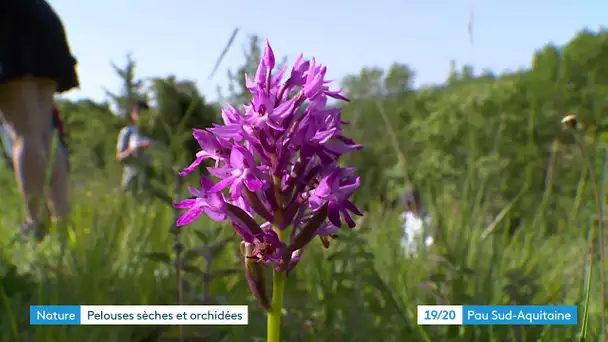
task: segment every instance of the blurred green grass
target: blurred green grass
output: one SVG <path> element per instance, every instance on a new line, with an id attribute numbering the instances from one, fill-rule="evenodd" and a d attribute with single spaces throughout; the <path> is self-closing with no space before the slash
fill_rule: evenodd
<path id="1" fill-rule="evenodd" d="M 499 221 L 490 234 L 485 234 L 489 214 L 475 198 L 482 182 L 462 179 L 462 197 L 455 200 L 431 188 L 425 189 L 427 195 L 436 194 L 429 207 L 440 227 L 441 235 L 437 247 L 415 260 L 405 260 L 399 247 L 400 227 L 399 211 L 378 202 L 371 206 L 355 231 L 343 231 L 327 250 L 315 241 L 288 281 L 283 334 L 285 341 L 560 341 L 575 339 L 579 327 L 547 326 L 532 327 L 516 326 L 421 327 L 416 325 L 416 304 L 579 304 L 582 299 L 583 273 L 587 242 L 582 235 L 562 219 L 564 227 L 556 227 L 562 234 L 547 237 L 542 221 L 524 217 L 522 225 L 512 237 Z M 0 295 L 0 341 L 105 341 L 177 341 L 178 329 L 174 327 L 99 326 L 29 326 L 28 305 L 75 304 L 106 305 L 117 304 L 172 304 L 176 302 L 177 279 L 171 265 L 148 260 L 142 255 L 151 252 L 171 252 L 173 238 L 169 231 L 173 218 L 172 210 L 162 203 L 143 204 L 121 195 L 108 181 L 98 180 L 76 188 L 64 262 L 58 263 L 59 247 L 57 231 L 38 246 L 24 245 L 6 246 L 21 217 L 19 198 L 9 172 L 3 172 L 0 177 L 3 188 L 3 207 L 0 224 L 3 247 L 1 251 L 4 278 Z M 241 274 L 218 276 L 205 283 L 196 271 L 185 274 L 184 304 L 204 304 L 203 292 L 209 292 L 213 303 L 250 305 L 250 325 L 245 327 L 187 327 L 183 333 L 193 341 L 261 341 L 265 335 L 265 316 L 255 303 Z M 215 256 L 211 269 L 239 268 L 236 254 L 238 241 L 229 227 L 202 219 L 194 225 L 183 229 L 183 243 L 188 249 L 232 237 L 231 242 Z M 598 340 L 600 303 L 595 299 L 590 311 L 591 321 L 588 340 Z M 14 263 L 21 276 L 8 276 L 9 263 Z M 592 295 L 598 299 L 599 284 Z M 204 271 L 206 265 L 202 261 L 198 266 Z M 23 278 L 27 273 L 30 286 Z"/>

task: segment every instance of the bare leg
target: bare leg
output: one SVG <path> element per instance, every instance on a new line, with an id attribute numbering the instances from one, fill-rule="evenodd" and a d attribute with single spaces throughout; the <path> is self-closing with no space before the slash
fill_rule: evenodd
<path id="1" fill-rule="evenodd" d="M 49 167 L 50 175 L 50 182 L 47 200 L 49 210 L 53 219 L 58 219 L 67 215 L 69 211 L 69 188 L 67 164 L 67 152 L 60 144 L 58 140 L 55 146 L 54 154 L 48 153 L 53 157 L 52 164 L 52 168 Z M 50 114 L 52 110 L 53 101 L 53 97 L 56 87 L 54 82 L 38 82 L 38 88 L 39 104 L 42 111 L 48 113 L 47 118 L 50 126 Z M 49 130 L 50 133 L 46 141 L 46 146 L 52 147 L 54 143 L 54 132 Z"/>
<path id="2" fill-rule="evenodd" d="M 6 84 L 0 85 L 0 107 L 9 126 L 9 132 L 13 146 L 13 163 L 17 182 L 24 196 L 27 207 L 27 218 L 29 222 L 39 222 L 43 213 L 44 189 L 49 159 L 49 150 L 48 143 L 51 136 L 50 116 L 53 91 L 48 94 L 38 94 L 41 83 L 47 89 L 54 89 L 54 82 L 50 80 L 42 80 L 29 77 L 19 78 Z"/>

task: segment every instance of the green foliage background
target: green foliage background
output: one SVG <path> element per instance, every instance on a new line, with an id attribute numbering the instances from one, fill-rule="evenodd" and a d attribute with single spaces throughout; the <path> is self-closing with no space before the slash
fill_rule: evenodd
<path id="1" fill-rule="evenodd" d="M 345 106 L 349 135 L 366 148 L 349 156 L 345 162 L 357 168 L 363 182 L 355 201 L 366 212 L 355 232 L 344 230 L 327 250 L 315 242 L 288 282 L 283 335 L 285 341 L 574 341 L 581 327 L 549 326 L 500 326 L 424 327 L 416 325 L 416 304 L 582 304 L 590 227 L 594 224 L 594 202 L 587 169 L 573 140 L 559 125 L 563 115 L 577 113 L 588 153 L 605 189 L 608 89 L 608 32 L 582 32 L 564 47 L 546 46 L 535 52 L 531 69 L 512 73 L 475 75 L 471 67 L 454 68 L 444 84 L 421 89 L 413 89 L 414 72 L 405 64 L 395 63 L 389 70 L 365 69 L 341 82 L 352 101 Z M 176 181 L 175 171 L 190 162 L 197 148 L 190 129 L 206 127 L 219 120 L 221 104 L 209 103 L 190 81 L 171 77 L 144 82 L 135 78 L 135 61 L 128 57 L 126 67 L 115 67 L 125 86 L 119 94 L 110 94 L 119 112 L 113 114 L 108 103 L 59 101 L 67 127 L 74 188 L 74 207 L 64 260 L 58 262 L 57 235 L 38 246 L 8 246 L 0 250 L 3 279 L 0 286 L 0 341 L 178 341 L 180 334 L 190 341 L 261 341 L 265 335 L 265 317 L 248 291 L 236 254 L 238 241 L 230 227 L 203 219 L 178 233 L 172 227 L 176 214 L 166 201 L 183 195 L 184 186 L 197 180 Z M 249 327 L 29 327 L 27 304 L 174 304 L 179 288 L 183 304 L 250 304 Z M 152 201 L 140 203 L 118 191 L 120 167 L 115 160 L 115 140 L 131 99 L 152 97 L 157 104 L 142 121 L 142 128 L 163 145 L 155 153 L 156 178 Z M 418 185 L 441 233 L 436 247 L 416 260 L 406 260 L 400 249 L 400 195 L 411 185 Z M 0 230 L 7 244 L 22 216 L 20 200 L 9 170 L 0 172 L 2 207 Z M 256 70 L 260 42 L 253 36 L 244 65 L 231 76 L 232 86 L 223 99 L 236 104 L 246 102 L 242 73 Z M 600 340 L 600 312 L 608 303 L 602 303 L 598 272 L 594 272 L 588 341 Z M 174 264 L 176 243 L 187 249 L 179 255 L 179 277 Z"/>

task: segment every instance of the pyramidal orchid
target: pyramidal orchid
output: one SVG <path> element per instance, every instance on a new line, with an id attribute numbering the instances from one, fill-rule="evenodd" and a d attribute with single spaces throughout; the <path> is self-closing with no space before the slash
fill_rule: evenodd
<path id="1" fill-rule="evenodd" d="M 215 221 L 229 220 L 234 230 L 242 238 L 241 249 L 245 274 L 252 292 L 268 313 L 268 342 L 279 341 L 280 323 L 285 277 L 300 260 L 307 245 L 318 236 L 325 248 L 343 224 L 353 229 L 356 225 L 353 215 L 363 216 L 350 199 L 361 182 L 354 169 L 339 167 L 338 160 L 343 154 L 363 148 L 342 134 L 345 123 L 341 117 L 341 109 L 327 106 L 328 97 L 344 102 L 349 100 L 337 91 L 330 90 L 326 79 L 326 67 L 300 56 L 290 70 L 285 68 L 273 75 L 275 56 L 267 41 L 265 49 L 254 78 L 246 75 L 246 85 L 252 96 L 250 103 L 240 108 L 230 105 L 222 111 L 223 122 L 205 130 L 195 129 L 193 135 L 202 148 L 192 163 L 179 174 L 184 176 L 198 169 L 204 160 L 213 161 L 213 166 L 206 169 L 217 182 L 201 175 L 201 189 L 191 188 L 192 198 L 176 203 L 174 207 L 187 210 L 177 221 L 178 226 L 187 225 L 204 213 Z M 272 298 L 268 298 L 262 269 L 266 264 L 274 268 Z"/>

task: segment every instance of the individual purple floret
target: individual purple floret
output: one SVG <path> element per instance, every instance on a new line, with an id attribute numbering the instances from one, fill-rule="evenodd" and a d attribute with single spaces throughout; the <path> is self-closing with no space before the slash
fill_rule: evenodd
<path id="1" fill-rule="evenodd" d="M 342 134 L 345 123 L 341 117 L 342 109 L 327 106 L 328 97 L 345 102 L 349 100 L 337 91 L 330 91 L 325 76 L 327 69 L 313 59 L 309 61 L 300 56 L 288 74 L 286 68 L 273 75 L 272 71 L 275 66 L 275 56 L 268 42 L 254 78 L 246 77 L 246 85 L 252 96 L 251 103 L 240 108 L 230 105 L 222 111 L 223 124 L 205 130 L 195 129 L 193 135 L 201 147 L 194 162 L 179 174 L 184 176 L 199 168 L 205 160 L 213 160 L 214 166 L 206 168 L 211 176 L 217 178 L 216 183 L 202 175 L 200 190 L 191 188 L 193 198 L 176 203 L 174 207 L 188 210 L 177 221 L 178 226 L 188 225 L 203 213 L 217 221 L 229 219 L 235 231 L 243 240 L 241 247 L 248 281 L 255 295 L 266 308 L 270 307 L 263 291 L 262 273 L 256 268 L 263 264 L 272 264 L 276 271 L 289 272 L 300 259 L 307 244 L 318 236 L 326 248 L 343 222 L 352 229 L 357 225 L 352 215 L 363 215 L 349 199 L 361 183 L 353 168 L 340 168 L 338 161 L 342 154 L 363 148 Z"/>

